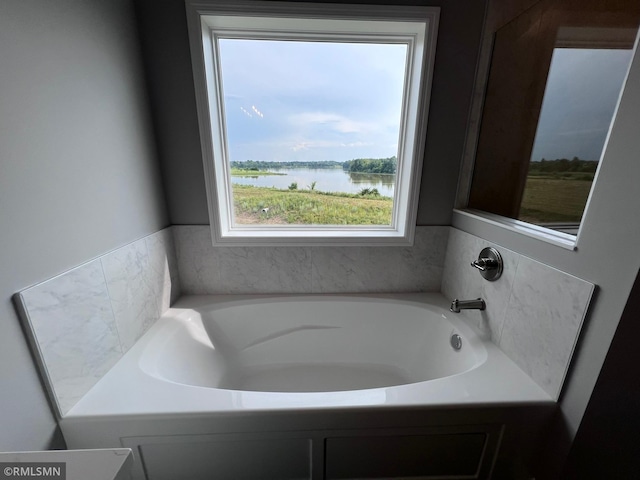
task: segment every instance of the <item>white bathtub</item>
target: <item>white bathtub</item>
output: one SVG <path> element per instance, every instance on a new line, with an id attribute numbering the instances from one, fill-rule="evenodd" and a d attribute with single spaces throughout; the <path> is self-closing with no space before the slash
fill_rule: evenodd
<path id="1" fill-rule="evenodd" d="M 469 329 L 432 306 L 369 298 L 325 296 L 321 297 L 281 298 L 246 300 L 204 306 L 177 315 L 178 321 L 169 321 L 164 329 L 149 343 L 140 360 L 140 368 L 151 376 L 181 384 L 241 391 L 276 392 L 337 392 L 380 388 L 422 382 L 463 373 L 481 365 L 487 358 L 486 348 Z M 463 334 L 462 348 L 455 350 L 450 344 L 451 335 Z"/>
<path id="2" fill-rule="evenodd" d="M 279 447 L 277 440 L 322 438 L 309 458 L 309 478 L 330 478 L 331 464 L 325 458 L 329 437 L 348 425 L 351 436 L 362 437 L 362 427 L 372 429 L 368 419 L 363 426 L 360 415 L 390 414 L 374 422 L 382 430 L 373 436 L 421 427 L 425 436 L 433 435 L 433 428 L 459 428 L 460 424 L 473 425 L 486 437 L 475 478 L 489 478 L 506 420 L 497 418 L 495 412 L 540 407 L 546 413 L 553 404 L 551 398 L 491 343 L 482 340 L 458 315 L 448 312 L 446 300 L 438 294 L 376 296 L 298 296 L 280 297 L 198 296 L 181 298 L 60 422 L 69 448 L 133 446 L 144 459 L 133 478 L 170 478 L 162 462 L 168 453 L 157 446 L 170 444 L 175 455 L 176 443 L 191 445 L 183 453 L 193 452 L 194 438 L 199 446 L 215 440 L 219 452 L 221 439 L 235 442 L 238 434 L 261 452 Z M 280 470 L 253 477 L 236 472 L 227 477 L 267 478 L 271 475 L 284 478 L 300 478 L 300 472 L 287 476 Z M 462 345 L 459 350 L 452 348 L 451 335 L 459 335 Z M 430 412 L 430 420 L 416 420 L 417 412 Z M 296 447 L 282 444 L 282 448 L 292 452 Z M 301 452 L 314 450 L 303 446 Z"/>

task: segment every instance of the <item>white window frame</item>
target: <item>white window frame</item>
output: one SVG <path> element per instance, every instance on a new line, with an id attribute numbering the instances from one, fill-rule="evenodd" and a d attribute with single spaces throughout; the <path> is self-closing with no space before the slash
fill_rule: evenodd
<path id="1" fill-rule="evenodd" d="M 363 245 L 412 245 L 414 237 L 431 85 L 439 15 L 439 7 L 380 6 L 248 1 L 185 0 L 189 30 L 201 143 L 213 244 L 234 246 Z M 399 143 L 394 205 L 391 226 L 277 225 L 234 225 L 230 170 L 225 139 L 225 118 L 220 83 L 217 79 L 220 71 L 216 38 L 222 32 L 224 38 L 288 39 L 407 44 L 408 52 Z"/>

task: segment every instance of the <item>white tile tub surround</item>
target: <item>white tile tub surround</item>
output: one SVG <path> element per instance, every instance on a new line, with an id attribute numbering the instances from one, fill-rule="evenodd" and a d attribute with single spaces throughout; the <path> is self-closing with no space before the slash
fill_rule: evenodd
<path id="1" fill-rule="evenodd" d="M 23 303 L 27 311 L 34 336 L 60 409 L 63 415 L 120 359 L 123 353 L 100 260 L 95 260 L 46 282 L 42 283 L 22 292 Z"/>
<path id="2" fill-rule="evenodd" d="M 101 257 L 101 261 L 123 350 L 126 352 L 137 340 L 168 308 L 172 300 L 177 299 L 179 282 L 175 273 L 171 276 L 172 264 L 174 272 L 176 263 L 171 233 L 168 229 L 127 245 Z"/>
<path id="3" fill-rule="evenodd" d="M 462 315 L 474 323 L 476 328 L 498 345 L 504 323 L 506 310 L 511 292 L 514 278 L 520 255 L 503 248 L 498 249 L 503 259 L 504 265 L 503 274 L 498 281 L 490 282 L 482 278 L 478 271 L 470 265 L 471 261 L 477 259 L 479 252 L 484 248 L 492 245 L 480 238 L 466 233 L 451 227 L 445 262 L 445 271 L 443 275 L 441 292 L 450 299 L 456 298 L 465 300 L 479 298 L 488 299 L 486 311 L 463 311 Z"/>
<path id="4" fill-rule="evenodd" d="M 517 361 L 524 370 L 542 387 L 549 393 L 554 392 L 558 395 L 588 306 L 593 292 L 594 285 L 525 257 L 520 257 L 507 312 L 508 317 L 504 324 L 499 344 L 500 348 L 509 356 Z"/>
<path id="5" fill-rule="evenodd" d="M 63 415 L 100 379 L 167 309 L 172 301 L 180 295 L 171 229 L 166 229 L 127 245 L 54 278 L 20 292 L 19 301 L 25 313 L 30 336 L 36 347 L 61 414 Z"/>
<path id="6" fill-rule="evenodd" d="M 159 316 L 160 310 L 154 298 L 153 283 L 151 277 L 152 272 L 149 267 L 149 261 L 145 241 L 143 239 L 104 256 L 101 261 L 120 340 L 123 350 L 128 350 L 135 342 Z"/>
<path id="7" fill-rule="evenodd" d="M 354 293 L 375 292 L 426 292 L 439 290 L 442 277 L 449 227 L 417 227 L 414 247 L 212 247 L 209 225 L 201 226 L 173 226 L 182 289 L 184 294 Z"/>
<path id="8" fill-rule="evenodd" d="M 163 302 L 159 305 L 162 313 L 163 313 L 180 297 L 181 293 L 180 282 L 173 233 L 170 227 L 151 235 L 145 237 L 149 260 L 149 269 L 154 273 L 151 278 L 156 295 Z"/>
<path id="9" fill-rule="evenodd" d="M 484 240 L 451 227 L 442 285 L 442 293 L 449 298 L 469 299 L 481 297 L 488 303 L 486 311 L 462 311 L 462 315 L 490 338 L 535 381 L 554 398 L 558 398 L 577 338 L 594 290 L 595 285 L 499 246 L 490 244 Z M 485 246 L 495 246 L 504 259 L 504 271 L 502 277 L 494 282 L 485 281 L 470 264 Z"/>

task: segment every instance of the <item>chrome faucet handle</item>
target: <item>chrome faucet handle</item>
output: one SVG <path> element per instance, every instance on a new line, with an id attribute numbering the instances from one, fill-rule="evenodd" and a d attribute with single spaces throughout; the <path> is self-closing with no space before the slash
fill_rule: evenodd
<path id="1" fill-rule="evenodd" d="M 492 247 L 487 247 L 482 250 L 479 255 L 477 260 L 472 261 L 469 265 L 479 270 L 481 275 L 488 281 L 495 281 L 501 276 L 503 269 L 503 262 L 500 253 Z"/>
<path id="2" fill-rule="evenodd" d="M 481 257 L 476 260 L 471 262 L 471 266 L 483 272 L 492 269 L 498 268 L 498 262 L 491 258 L 485 257 Z"/>

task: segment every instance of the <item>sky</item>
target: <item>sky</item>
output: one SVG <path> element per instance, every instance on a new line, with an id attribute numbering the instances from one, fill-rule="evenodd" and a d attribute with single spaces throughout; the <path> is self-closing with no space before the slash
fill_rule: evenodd
<path id="1" fill-rule="evenodd" d="M 267 40 L 220 39 L 219 44 L 227 134 L 230 161 L 320 161 L 324 160 L 343 161 L 359 158 L 386 158 L 397 154 L 407 45 L 275 41 Z"/>
<path id="2" fill-rule="evenodd" d="M 577 157 L 584 160 L 599 160 L 632 55 L 632 50 L 586 49 L 556 48 L 553 54 L 531 159 L 535 161 Z"/>

